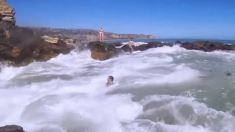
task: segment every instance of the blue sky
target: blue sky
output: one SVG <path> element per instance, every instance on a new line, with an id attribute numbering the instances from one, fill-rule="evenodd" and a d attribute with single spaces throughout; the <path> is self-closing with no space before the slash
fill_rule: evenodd
<path id="1" fill-rule="evenodd" d="M 17 25 L 22 26 L 52 27 L 71 28 L 80 28 L 99 29 L 102 25 L 106 31 L 121 33 L 129 33 L 152 34 L 159 38 L 190 38 L 213 39 L 231 39 L 235 40 L 235 0 L 7 0 L 10 5 L 16 9 L 16 15 Z"/>

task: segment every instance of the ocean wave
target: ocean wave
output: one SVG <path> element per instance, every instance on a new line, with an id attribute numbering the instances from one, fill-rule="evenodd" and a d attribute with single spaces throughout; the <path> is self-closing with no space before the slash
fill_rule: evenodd
<path id="1" fill-rule="evenodd" d="M 228 111 L 233 109 L 233 103 L 230 99 L 229 95 L 224 95 L 228 89 L 234 87 L 234 83 L 227 83 L 233 81 L 233 78 L 225 75 L 224 70 L 230 69 L 231 73 L 235 73 L 234 68 L 234 52 L 217 51 L 208 53 L 206 52 L 186 50 L 178 45 L 171 47 L 166 46 L 137 52 L 131 55 L 125 54 L 103 61 L 94 60 L 90 58 L 90 51 L 87 50 L 79 52 L 74 51 L 67 55 L 60 55 L 46 62 L 35 62 L 27 66 L 18 68 L 10 67 L 3 67 L 0 76 L 0 106 L 1 110 L 0 117 L 0 125 L 15 124 L 23 126 L 26 131 L 43 132 L 71 132 L 75 131 L 106 132 L 147 132 L 151 131 L 162 132 L 186 132 L 190 131 L 195 132 L 209 132 L 213 131 L 220 132 L 234 132 L 235 119 Z M 115 85 L 107 88 L 105 85 L 108 75 L 114 76 L 114 81 Z M 221 98 L 230 103 L 232 108 L 225 107 L 220 101 Z M 193 96 L 182 94 L 190 90 L 195 92 Z M 223 111 L 212 106 L 219 102 Z M 206 98 L 209 103 L 201 101 Z M 205 93 L 203 96 L 200 94 Z M 135 44 L 141 44 L 141 42 Z"/>

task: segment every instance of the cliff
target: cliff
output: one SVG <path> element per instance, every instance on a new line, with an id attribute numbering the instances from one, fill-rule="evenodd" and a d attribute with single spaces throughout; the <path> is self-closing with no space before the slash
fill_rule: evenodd
<path id="1" fill-rule="evenodd" d="M 4 63 L 15 66 L 24 66 L 34 61 L 46 61 L 56 56 L 61 53 L 66 54 L 70 52 L 74 47 L 71 45 L 65 44 L 67 43 L 62 40 L 58 39 L 57 41 L 52 41 L 54 42 L 44 40 L 41 36 L 41 34 L 39 34 L 33 30 L 29 28 L 25 28 L 19 27 L 15 25 L 16 20 L 15 19 L 15 10 L 4 0 L 0 0 L 0 59 L 1 63 Z"/>
<path id="2" fill-rule="evenodd" d="M 0 0 L 0 16 L 1 20 L 0 23 L 1 27 L 0 28 L 7 27 L 5 26 L 15 25 L 15 21 L 16 23 L 15 19 L 14 14 L 15 16 L 15 12 L 14 8 L 13 8 L 10 6 L 8 4 L 5 0 Z"/>
<path id="3" fill-rule="evenodd" d="M 55 37 L 63 39 L 74 39 L 80 41 L 80 40 L 85 41 L 97 41 L 98 39 L 98 30 L 84 29 L 72 29 L 54 28 L 43 28 L 29 27 L 32 29 L 37 32 L 39 32 L 43 34 L 48 36 Z M 131 38 L 140 39 L 155 39 L 156 37 L 151 35 L 135 34 L 118 34 L 109 32 L 105 32 L 105 40 L 120 39 L 127 39 Z"/>

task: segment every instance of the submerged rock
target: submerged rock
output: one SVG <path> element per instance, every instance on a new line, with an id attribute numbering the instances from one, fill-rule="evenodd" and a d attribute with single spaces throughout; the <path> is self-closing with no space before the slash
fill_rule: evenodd
<path id="1" fill-rule="evenodd" d="M 14 9 L 5 2 L 5 0 L 0 0 L 0 61 L 3 62 L 7 63 L 8 65 L 19 66 L 24 66 L 34 61 L 46 61 L 56 56 L 61 53 L 66 54 L 70 52 L 70 50 L 74 49 L 75 48 L 71 45 L 66 44 L 65 42 L 59 39 L 54 39 L 46 37 L 40 37 L 41 35 L 32 30 L 33 29 L 27 28 L 19 27 L 15 25 L 15 13 Z M 6 17 L 10 19 L 5 19 Z"/>
<path id="2" fill-rule="evenodd" d="M 24 132 L 23 128 L 21 126 L 13 125 L 5 125 L 7 126 L 0 127 L 0 132 Z"/>

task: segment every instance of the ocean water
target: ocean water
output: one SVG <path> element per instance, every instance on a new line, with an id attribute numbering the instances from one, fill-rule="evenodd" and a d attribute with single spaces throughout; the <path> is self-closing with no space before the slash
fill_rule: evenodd
<path id="1" fill-rule="evenodd" d="M 3 67 L 0 73 L 0 126 L 11 124 L 21 125 L 28 132 L 234 132 L 235 128 L 235 118 L 233 115 L 235 107 L 235 52 L 216 51 L 214 52 L 189 51 L 176 45 L 172 47 L 164 47 L 151 49 L 140 52 L 137 51 L 132 54 L 124 54 L 114 58 L 104 61 L 98 61 L 90 58 L 90 51 L 86 50 L 78 52 L 74 51 L 67 55 L 60 55 L 46 62 L 35 62 L 27 66 L 18 68 L 8 67 Z M 114 85 L 107 88 L 105 85 L 108 75 L 114 76 Z M 143 42 L 138 42 L 135 44 L 140 44 Z M 227 73 L 232 73 L 229 77 Z"/>
<path id="2" fill-rule="evenodd" d="M 134 41 L 139 42 L 157 42 L 155 41 L 162 42 L 169 42 L 173 43 L 177 41 L 185 42 L 189 42 L 202 41 L 218 42 L 229 44 L 235 44 L 235 40 L 223 40 L 207 39 L 179 39 L 181 38 L 177 39 L 164 39 L 160 38 L 162 39 L 134 39 Z M 115 41 L 118 42 L 125 42 L 130 40 L 122 39 L 120 40 L 108 40 L 111 42 Z"/>

